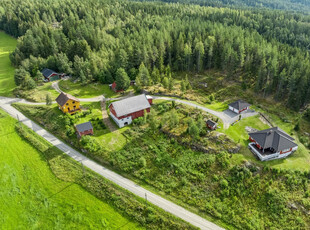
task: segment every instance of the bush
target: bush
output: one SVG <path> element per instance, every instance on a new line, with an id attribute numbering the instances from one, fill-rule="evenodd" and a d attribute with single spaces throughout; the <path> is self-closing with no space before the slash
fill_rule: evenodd
<path id="1" fill-rule="evenodd" d="M 143 124 L 144 124 L 144 117 L 140 117 L 138 118 L 133 120 L 133 124 L 137 126 L 139 126 Z"/>
<path id="2" fill-rule="evenodd" d="M 85 135 L 87 136 L 82 136 L 81 140 L 80 142 L 84 149 L 89 150 L 91 152 L 96 152 L 100 150 L 101 148 L 99 144 L 95 139 L 90 137 L 91 136 Z"/>

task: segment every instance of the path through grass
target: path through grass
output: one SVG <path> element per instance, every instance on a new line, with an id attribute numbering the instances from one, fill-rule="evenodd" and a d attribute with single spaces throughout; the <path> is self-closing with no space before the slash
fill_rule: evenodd
<path id="1" fill-rule="evenodd" d="M 0 91 L 0 95 L 3 96 L 12 96 L 13 94 L 13 90 L 16 86 L 14 80 L 14 68 L 11 64 L 9 57 L 10 52 L 11 52 L 15 49 L 17 42 L 14 38 L 8 35 L 1 31 L 0 32 L 0 84 L 1 86 Z"/>

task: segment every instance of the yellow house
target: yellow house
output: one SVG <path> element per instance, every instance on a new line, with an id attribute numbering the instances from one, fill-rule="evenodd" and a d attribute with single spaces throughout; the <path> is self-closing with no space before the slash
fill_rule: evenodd
<path id="1" fill-rule="evenodd" d="M 62 92 L 56 99 L 57 104 L 58 102 L 59 109 L 63 111 L 64 113 L 68 113 L 71 114 L 75 113 L 79 111 L 81 111 L 80 106 L 80 101 L 76 98 L 71 95 L 67 94 Z"/>

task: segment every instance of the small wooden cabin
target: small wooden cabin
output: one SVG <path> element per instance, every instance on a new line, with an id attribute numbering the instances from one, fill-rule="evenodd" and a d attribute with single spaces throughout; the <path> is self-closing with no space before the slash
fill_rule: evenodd
<path id="1" fill-rule="evenodd" d="M 91 123 L 92 122 L 84 122 L 86 123 L 79 124 L 75 126 L 77 134 L 79 138 L 85 135 L 93 135 L 93 127 Z"/>
<path id="2" fill-rule="evenodd" d="M 207 120 L 206 122 L 206 126 L 210 129 L 213 130 L 217 129 L 217 123 L 211 120 Z"/>
<path id="3" fill-rule="evenodd" d="M 116 82 L 113 82 L 113 83 L 109 85 L 112 91 L 113 90 L 115 92 L 123 92 L 124 90 L 123 89 L 119 89 L 118 91 L 117 87 Z"/>
<path id="4" fill-rule="evenodd" d="M 49 82 L 51 81 L 55 81 L 61 79 L 63 77 L 64 77 L 65 74 L 62 73 L 62 74 L 56 72 L 50 69 L 46 68 L 41 71 L 43 72 L 41 72 L 44 78 L 44 80 Z"/>

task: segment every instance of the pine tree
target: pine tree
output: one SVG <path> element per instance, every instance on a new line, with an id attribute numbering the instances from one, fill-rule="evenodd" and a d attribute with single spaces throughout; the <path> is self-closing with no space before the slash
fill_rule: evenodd
<path id="1" fill-rule="evenodd" d="M 150 77 L 148 69 L 146 68 L 143 62 L 142 62 L 139 68 L 138 76 L 137 77 L 137 81 L 140 85 L 141 86 L 148 86 L 150 83 Z"/>
<path id="2" fill-rule="evenodd" d="M 169 79 L 166 77 L 164 77 L 163 81 L 162 84 L 163 82 L 163 87 L 167 89 L 168 89 L 169 83 Z"/>
<path id="3" fill-rule="evenodd" d="M 116 89 L 119 90 L 127 90 L 129 88 L 130 84 L 130 80 L 126 72 L 123 68 L 119 68 L 116 73 L 115 81 L 116 85 Z"/>
<path id="4" fill-rule="evenodd" d="M 181 90 L 184 94 L 186 91 L 186 84 L 184 80 L 182 80 L 181 83 Z"/>
<path id="5" fill-rule="evenodd" d="M 46 105 L 52 105 L 52 101 L 50 93 L 47 93 L 46 96 Z"/>

